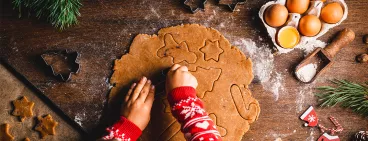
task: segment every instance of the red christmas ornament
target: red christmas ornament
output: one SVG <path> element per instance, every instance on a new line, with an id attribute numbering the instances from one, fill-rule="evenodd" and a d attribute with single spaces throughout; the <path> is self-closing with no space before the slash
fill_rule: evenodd
<path id="1" fill-rule="evenodd" d="M 304 126 L 308 126 L 313 127 L 317 126 L 318 122 L 317 114 L 316 113 L 313 107 L 311 106 L 300 116 L 300 120 L 301 119 L 307 122 L 307 123 L 304 124 Z"/>
<path id="2" fill-rule="evenodd" d="M 339 137 L 337 136 L 332 136 L 326 133 L 325 132 L 322 136 L 321 135 L 317 141 L 340 141 Z"/>

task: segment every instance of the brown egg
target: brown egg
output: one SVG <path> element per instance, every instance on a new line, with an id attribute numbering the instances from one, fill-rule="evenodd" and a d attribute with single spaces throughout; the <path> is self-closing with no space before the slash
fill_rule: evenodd
<path id="1" fill-rule="evenodd" d="M 308 15 L 304 16 L 300 19 L 298 28 L 301 34 L 305 36 L 313 36 L 317 35 L 320 32 L 321 28 L 321 22 L 318 17 L 317 17 L 313 15 Z"/>
<path id="2" fill-rule="evenodd" d="M 274 4 L 274 5 L 269 6 L 266 10 L 264 14 L 264 17 L 265 21 L 269 26 L 276 27 L 282 26 L 287 20 L 288 16 L 288 11 L 286 7 L 282 5 L 278 4 Z"/>
<path id="3" fill-rule="evenodd" d="M 297 13 L 302 14 L 307 11 L 308 8 L 310 3 L 310 0 L 287 0 L 286 6 L 289 12 L 292 13 Z"/>
<path id="4" fill-rule="evenodd" d="M 324 22 L 333 24 L 338 22 L 342 19 L 344 12 L 342 7 L 339 3 L 335 2 L 334 2 L 326 5 L 326 6 L 322 8 L 321 13 L 321 18 Z"/>

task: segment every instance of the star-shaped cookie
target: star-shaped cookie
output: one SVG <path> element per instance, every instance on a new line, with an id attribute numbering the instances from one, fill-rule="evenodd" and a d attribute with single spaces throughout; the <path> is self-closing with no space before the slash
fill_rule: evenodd
<path id="1" fill-rule="evenodd" d="M 9 124 L 2 124 L 0 127 L 0 140 L 3 141 L 10 141 L 14 140 L 14 138 L 11 134 L 10 136 L 9 129 L 10 128 Z"/>
<path id="2" fill-rule="evenodd" d="M 219 55 L 225 51 L 219 46 L 219 41 L 215 41 L 213 42 L 209 40 L 206 40 L 205 42 L 205 46 L 201 48 L 200 47 L 200 51 L 204 53 L 205 60 L 207 61 L 211 59 L 216 60 L 214 61 L 219 61 Z"/>
<path id="3" fill-rule="evenodd" d="M 12 111 L 12 115 L 17 116 L 19 116 L 21 121 L 23 122 L 26 117 L 32 117 L 33 115 L 32 108 L 33 110 L 34 102 L 27 101 L 29 100 L 24 96 L 19 100 L 15 100 L 12 102 L 14 106 L 15 107 L 13 113 Z"/>
<path id="4" fill-rule="evenodd" d="M 39 122 L 35 128 L 35 130 L 40 132 L 41 136 L 41 138 L 43 138 L 47 135 L 55 135 L 55 128 L 58 124 L 59 123 L 53 120 L 51 115 L 47 114 L 49 115 L 46 115 L 46 116 L 42 118 L 43 117 L 38 117 L 38 120 Z"/>

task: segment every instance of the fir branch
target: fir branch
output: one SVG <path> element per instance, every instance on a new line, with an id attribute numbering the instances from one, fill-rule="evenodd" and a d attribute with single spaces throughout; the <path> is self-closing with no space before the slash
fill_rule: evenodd
<path id="1" fill-rule="evenodd" d="M 336 80 L 331 82 L 338 86 L 336 87 L 324 86 L 316 88 L 321 92 L 316 94 L 315 95 L 320 98 L 319 99 L 321 108 L 322 107 L 332 107 L 338 104 L 343 107 L 346 108 L 350 108 L 355 112 L 367 117 L 368 115 L 368 82 L 366 82 L 365 86 L 364 84 L 360 85 L 361 84 L 354 83 L 344 80 Z"/>
<path id="2" fill-rule="evenodd" d="M 80 16 L 79 9 L 82 5 L 79 0 L 13 0 L 14 8 L 18 8 L 19 10 L 19 16 L 21 16 L 21 8 L 24 7 L 29 9 L 33 12 L 35 12 L 35 16 L 39 18 L 46 18 L 53 26 L 58 28 L 62 30 L 72 25 L 77 23 L 77 17 Z"/>

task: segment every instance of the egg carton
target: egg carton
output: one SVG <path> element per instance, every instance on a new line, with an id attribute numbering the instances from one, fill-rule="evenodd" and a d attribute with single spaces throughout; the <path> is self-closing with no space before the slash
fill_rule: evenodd
<path id="1" fill-rule="evenodd" d="M 297 48 L 308 50 L 318 47 L 314 42 L 320 37 L 326 33 L 330 29 L 341 24 L 347 17 L 348 13 L 348 9 L 347 5 L 344 0 L 326 0 L 325 2 L 319 1 L 312 1 L 311 0 L 309 9 L 303 14 L 293 13 L 289 13 L 289 17 L 287 22 L 286 25 L 290 25 L 296 27 L 297 27 L 300 19 L 303 15 L 314 15 L 318 17 L 320 17 L 320 13 L 322 8 L 323 7 L 327 4 L 333 2 L 339 2 L 342 7 L 344 12 L 343 15 L 342 19 L 338 22 L 334 24 L 330 24 L 325 22 L 321 20 L 322 26 L 320 31 L 316 36 L 310 37 L 301 35 L 300 41 L 295 47 L 290 49 L 284 48 L 278 45 L 276 41 L 276 37 L 277 31 L 282 27 L 275 28 L 270 26 L 265 22 L 264 17 L 264 13 L 266 9 L 270 6 L 274 4 L 277 4 L 286 5 L 286 0 L 275 0 L 277 1 L 272 1 L 268 2 L 262 6 L 259 12 L 259 16 L 267 30 L 267 31 L 273 42 L 278 52 L 278 54 L 287 53 Z"/>

